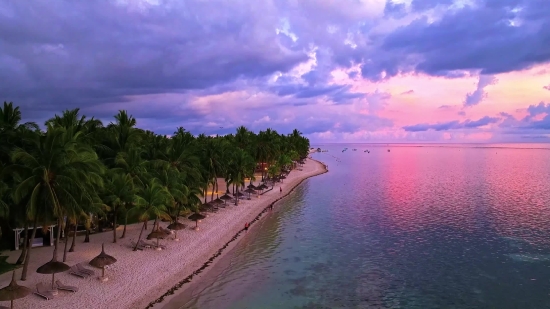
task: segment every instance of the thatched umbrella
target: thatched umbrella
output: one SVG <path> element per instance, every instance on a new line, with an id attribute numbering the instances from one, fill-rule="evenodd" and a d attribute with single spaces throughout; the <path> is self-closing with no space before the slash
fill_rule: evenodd
<path id="1" fill-rule="evenodd" d="M 228 201 L 234 199 L 231 196 L 226 193 L 227 194 L 222 195 L 220 198 L 222 201 L 223 199 L 225 204 Z"/>
<path id="2" fill-rule="evenodd" d="M 179 239 L 177 237 L 177 232 L 178 230 L 182 230 L 186 228 L 186 225 L 182 223 L 178 222 L 173 222 L 175 223 L 169 224 L 167 228 L 175 231 L 174 239 L 175 241 L 179 241 Z"/>
<path id="3" fill-rule="evenodd" d="M 253 189 L 251 188 L 247 188 L 249 189 L 244 190 L 244 192 L 249 193 L 249 198 L 250 200 L 250 195 L 251 193 L 255 193 L 257 192 Z"/>
<path id="4" fill-rule="evenodd" d="M 23 298 L 32 293 L 32 290 L 24 286 L 18 285 L 15 280 L 15 269 L 12 275 L 12 279 L 9 285 L 1 289 L 0 290 L 0 301 L 10 301 L 11 305 L 10 308 L 13 309 L 13 300 Z M 1 308 L 6 308 L 5 306 Z"/>
<path id="5" fill-rule="evenodd" d="M 105 281 L 109 279 L 105 277 L 104 272 L 105 266 L 107 266 L 115 263 L 117 260 L 113 257 L 109 255 L 104 252 L 104 244 L 102 244 L 102 249 L 101 253 L 89 262 L 90 265 L 97 268 L 101 268 L 102 270 L 102 281 Z"/>
<path id="6" fill-rule="evenodd" d="M 188 219 L 196 222 L 195 230 L 198 230 L 198 221 L 204 219 L 205 217 L 205 216 L 199 213 L 195 213 L 188 217 Z"/>
<path id="7" fill-rule="evenodd" d="M 220 204 L 224 204 L 224 200 L 220 199 L 218 195 L 218 198 L 210 202 L 211 203 L 215 205 L 218 204 L 218 205 Z"/>
<path id="8" fill-rule="evenodd" d="M 157 228 L 156 230 L 151 232 L 147 237 L 148 241 L 149 240 L 156 238 L 157 240 L 157 246 L 156 250 L 161 250 L 160 246 L 159 245 L 159 239 L 164 239 L 167 235 L 165 232 L 161 231 Z"/>
<path id="9" fill-rule="evenodd" d="M 264 183 L 262 184 L 258 187 L 258 189 L 263 190 L 270 188 Z"/>
<path id="10" fill-rule="evenodd" d="M 54 256 L 51 261 L 39 267 L 36 272 L 42 274 L 52 274 L 52 290 L 55 290 L 54 283 L 55 279 L 54 278 L 56 273 L 58 273 L 66 271 L 70 269 L 70 265 L 69 267 L 66 263 L 58 262 L 56 256 Z"/>
<path id="11" fill-rule="evenodd" d="M 250 189 L 256 189 L 256 185 L 255 187 L 252 183 L 248 185 L 247 188 Z"/>

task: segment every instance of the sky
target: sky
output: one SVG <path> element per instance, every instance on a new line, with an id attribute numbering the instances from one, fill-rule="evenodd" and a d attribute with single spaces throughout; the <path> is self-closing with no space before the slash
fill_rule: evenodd
<path id="1" fill-rule="evenodd" d="M 139 127 L 168 135 L 180 126 L 195 134 L 229 134 L 242 125 L 256 132 L 268 128 L 287 134 L 296 128 L 313 142 L 456 142 L 461 143 L 550 142 L 550 0 L 191 0 L 96 0 L 80 1 L 43 0 L 23 1 L 0 1 L 0 101 L 11 101 L 20 106 L 24 120 L 41 123 L 64 110 L 79 107 L 84 115 L 96 117 L 109 124 L 118 110 L 126 110 L 136 118 Z"/>

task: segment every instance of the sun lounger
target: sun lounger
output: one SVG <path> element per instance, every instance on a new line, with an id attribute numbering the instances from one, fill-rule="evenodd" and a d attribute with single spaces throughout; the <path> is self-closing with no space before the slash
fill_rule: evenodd
<path id="1" fill-rule="evenodd" d="M 83 278 L 88 278 L 86 277 L 91 276 L 87 273 L 84 273 L 79 270 L 78 269 L 76 266 L 74 266 L 70 268 L 69 273 L 70 274 Z"/>
<path id="2" fill-rule="evenodd" d="M 88 269 L 84 267 L 81 263 L 77 263 L 79 264 L 76 264 L 77 269 L 82 273 L 89 274 L 89 275 L 93 275 L 95 274 L 94 270 Z"/>
<path id="3" fill-rule="evenodd" d="M 152 248 L 156 248 L 157 246 L 157 245 L 152 243 L 149 243 L 143 240 L 140 240 L 140 244 L 145 245 L 143 246 L 148 246 Z M 159 244 L 158 247 L 162 248 L 163 249 L 167 249 L 167 247 L 161 244 Z"/>
<path id="4" fill-rule="evenodd" d="M 137 250 L 143 250 L 148 248 L 142 245 L 138 245 L 137 248 Z M 130 247 L 132 248 L 136 248 L 136 243 L 133 241 L 130 242 Z"/>
<path id="5" fill-rule="evenodd" d="M 33 292 L 36 294 L 46 299 L 47 300 L 53 299 L 54 297 L 54 296 L 51 290 L 45 287 L 43 283 L 38 283 L 36 286 L 37 290 Z"/>
<path id="6" fill-rule="evenodd" d="M 61 283 L 60 280 L 56 280 L 55 282 L 58 289 L 68 291 L 77 292 L 79 288 L 71 286 L 67 286 Z"/>

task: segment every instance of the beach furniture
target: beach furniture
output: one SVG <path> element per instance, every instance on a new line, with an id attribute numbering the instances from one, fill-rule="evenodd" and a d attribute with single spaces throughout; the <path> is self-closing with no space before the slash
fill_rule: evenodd
<path id="1" fill-rule="evenodd" d="M 36 286 L 37 290 L 33 292 L 36 294 L 46 299 L 47 300 L 53 299 L 54 297 L 52 290 L 50 290 L 42 283 L 38 283 Z"/>
<path id="2" fill-rule="evenodd" d="M 105 275 L 105 267 L 114 263 L 118 261 L 113 257 L 105 253 L 104 248 L 104 244 L 102 244 L 102 249 L 101 253 L 90 261 L 89 264 L 95 267 L 103 269 L 102 270 L 102 275 L 98 278 L 102 281 L 107 281 L 108 279 Z"/>
<path id="3" fill-rule="evenodd" d="M 170 230 L 166 229 L 165 229 L 159 226 L 159 229 L 160 231 L 166 233 L 164 234 L 170 235 L 174 233 Z"/>
<path id="4" fill-rule="evenodd" d="M 59 281 L 61 280 L 56 280 L 56 284 L 58 289 L 67 291 L 76 292 L 78 291 L 78 289 L 77 287 L 64 285 L 64 284 Z"/>
<path id="5" fill-rule="evenodd" d="M 84 273 L 78 270 L 79 269 L 75 266 L 74 266 L 70 268 L 69 273 L 70 274 L 83 278 L 88 278 L 86 277 L 91 276 L 87 273 Z"/>
<path id="6" fill-rule="evenodd" d="M 158 246 L 155 244 L 147 242 L 143 240 L 140 240 L 140 244 L 146 246 L 150 247 L 151 248 L 157 248 L 157 247 L 162 249 L 166 249 L 168 248 L 164 245 L 160 244 Z"/>
<path id="7" fill-rule="evenodd" d="M 95 274 L 94 270 L 88 269 L 84 267 L 81 263 L 77 263 L 79 264 L 76 264 L 77 269 L 81 272 L 86 274 L 93 275 Z"/>
<path id="8" fill-rule="evenodd" d="M 135 248 L 137 247 L 138 250 L 143 250 L 149 248 L 148 246 L 145 246 L 141 244 L 139 244 L 136 246 L 136 242 L 132 241 L 131 242 L 131 248 Z"/>

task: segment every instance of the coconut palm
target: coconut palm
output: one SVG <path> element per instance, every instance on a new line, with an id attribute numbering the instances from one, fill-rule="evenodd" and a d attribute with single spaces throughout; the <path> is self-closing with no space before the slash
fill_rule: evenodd
<path id="1" fill-rule="evenodd" d="M 103 198 L 104 203 L 109 206 L 111 211 L 113 214 L 113 243 L 117 242 L 116 228 L 117 222 L 117 214 L 119 213 L 120 209 L 132 203 L 136 197 L 136 191 L 132 177 L 130 174 L 123 174 L 112 170 L 107 177 Z"/>
<path id="2" fill-rule="evenodd" d="M 82 207 L 82 203 L 93 204 L 93 191 L 102 185 L 102 178 L 103 166 L 90 147 L 82 146 L 73 139 L 66 139 L 66 130 L 62 128 L 55 128 L 49 125 L 45 135 L 37 135 L 29 149 L 16 148 L 12 153 L 13 164 L 7 167 L 9 171 L 26 177 L 16 186 L 13 199 L 17 202 L 29 197 L 29 207 L 28 211 L 34 219 L 40 214 L 48 213 L 57 221 L 58 226 L 53 255 L 56 258 L 63 217 L 68 213 L 78 212 Z"/>
<path id="3" fill-rule="evenodd" d="M 171 197 L 168 191 L 164 189 L 157 179 L 153 178 L 137 195 L 135 201 L 135 207 L 131 209 L 131 212 L 137 214 L 140 221 L 144 222 L 137 241 L 134 251 L 137 251 L 137 246 L 140 240 L 147 221 L 151 218 L 155 218 L 155 227 L 157 222 L 158 218 L 169 218 L 167 211 L 167 207 L 171 202 Z"/>

